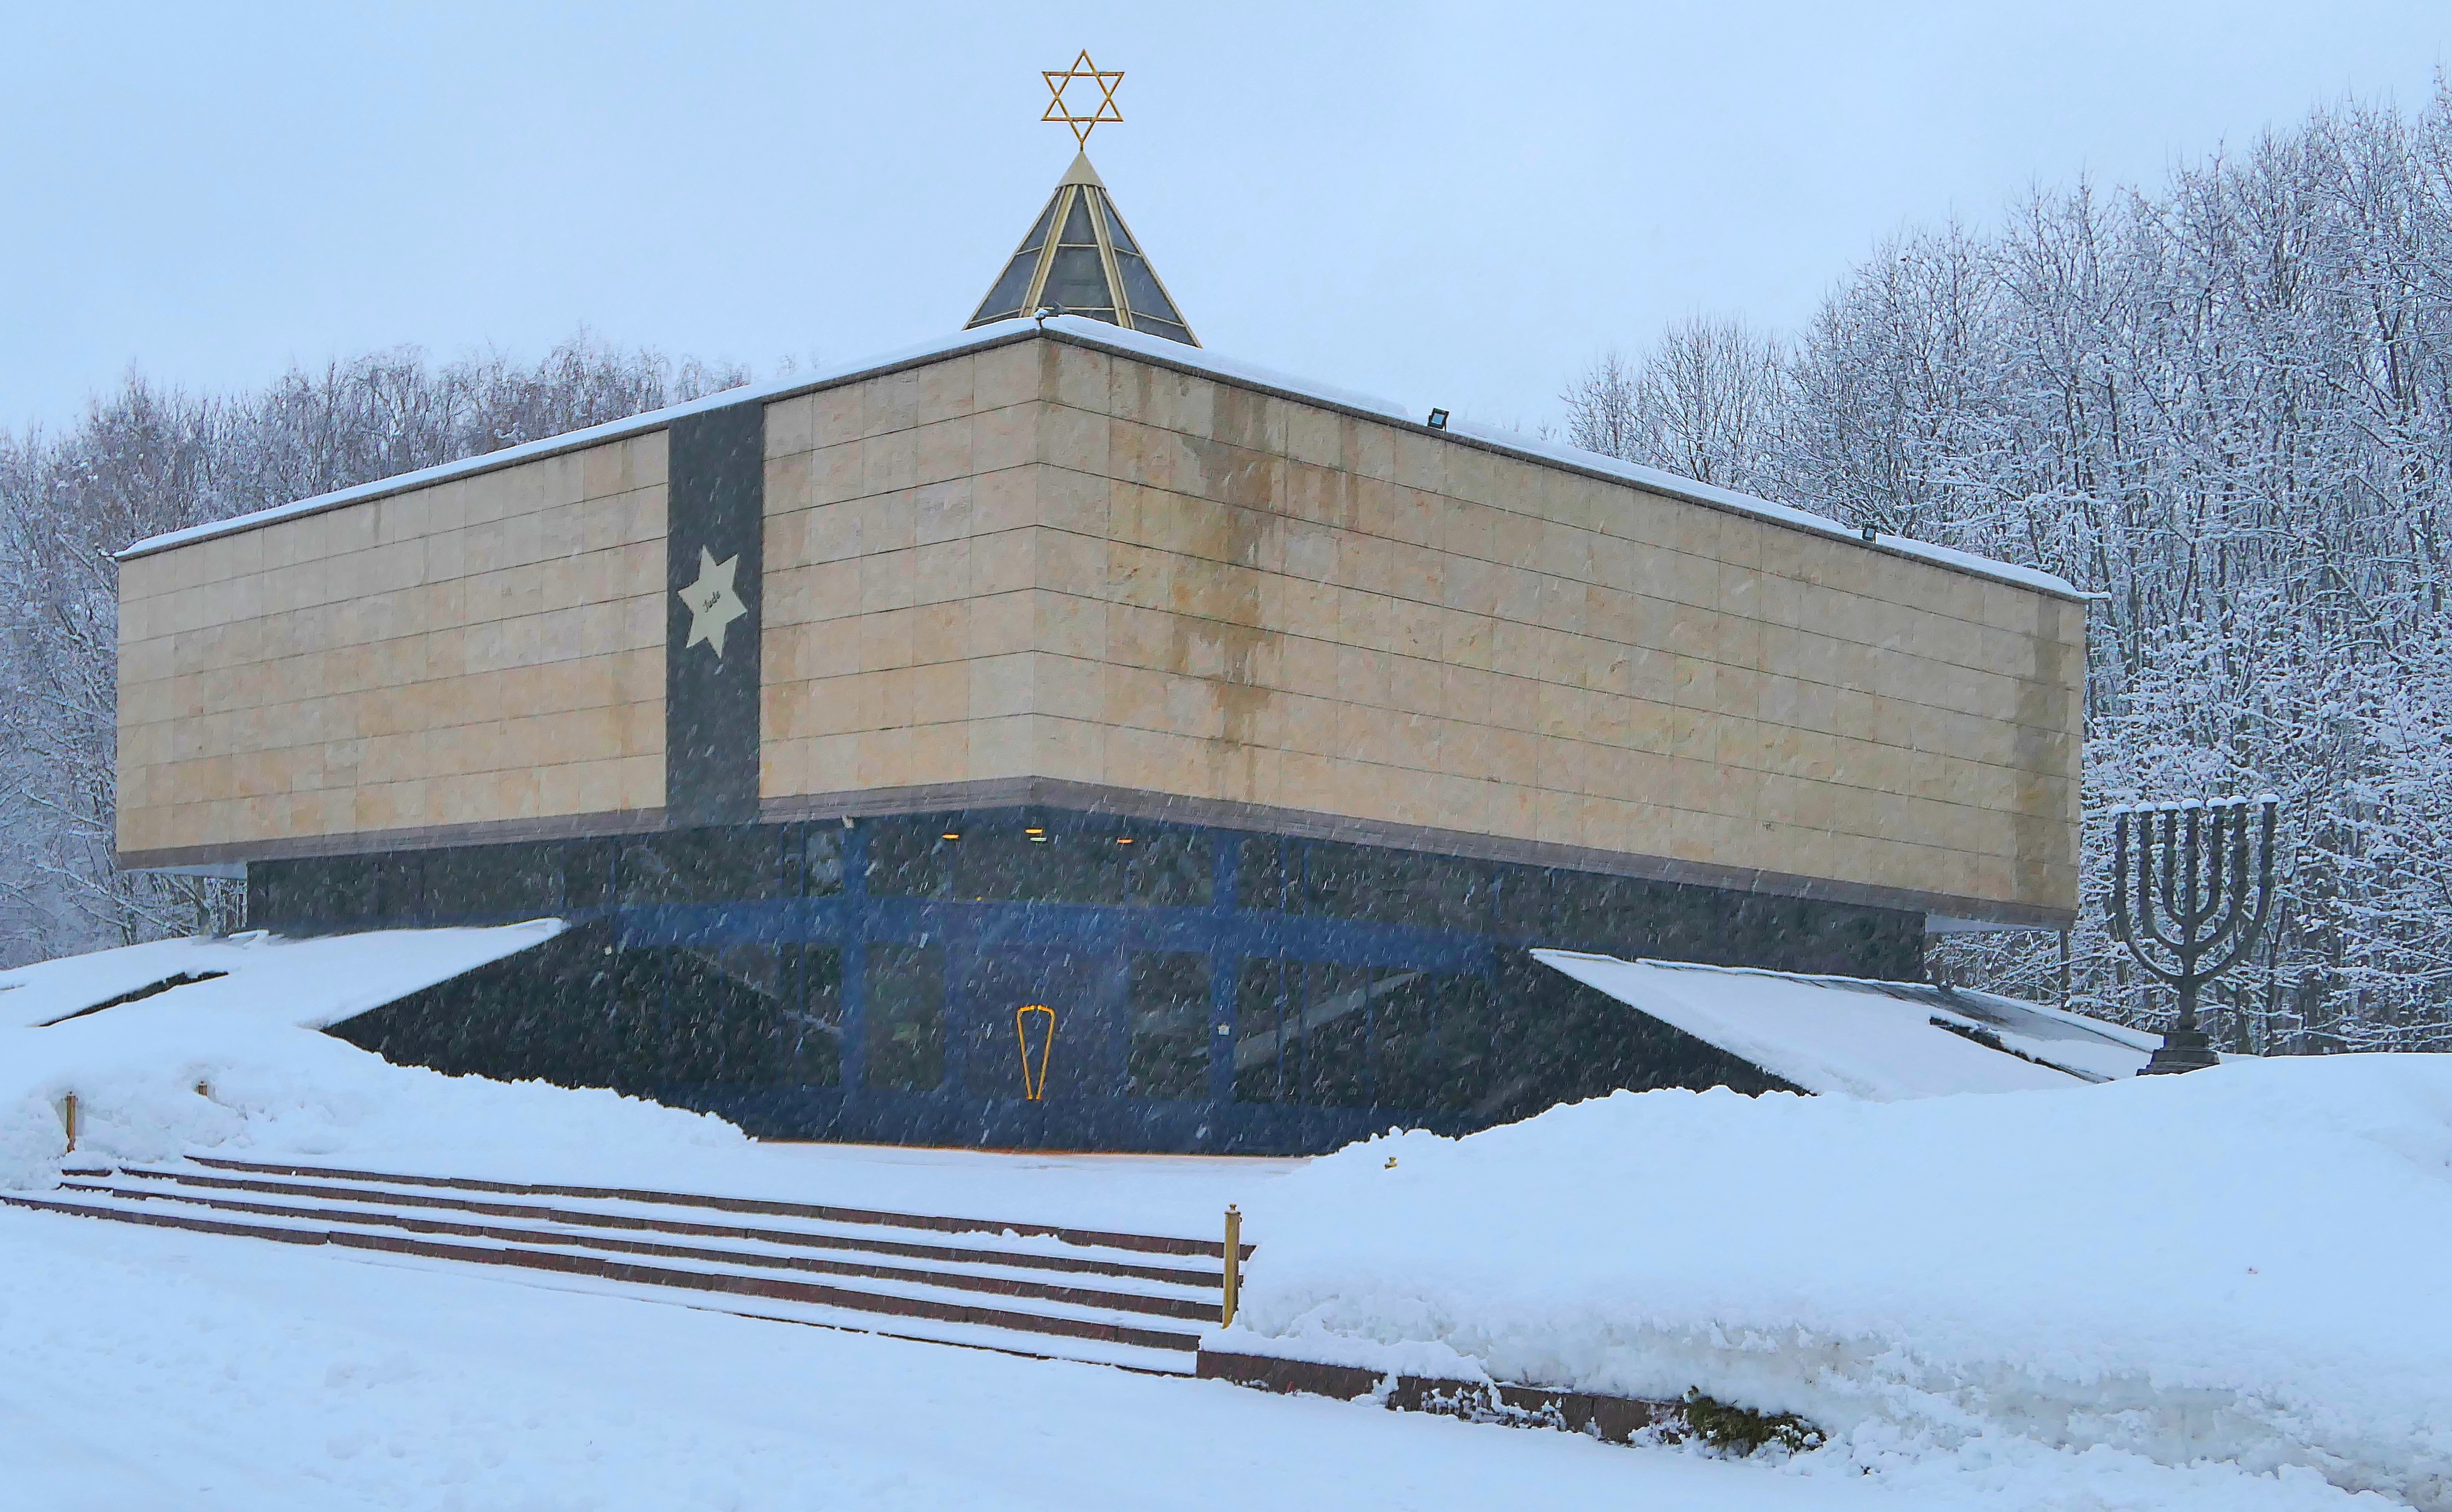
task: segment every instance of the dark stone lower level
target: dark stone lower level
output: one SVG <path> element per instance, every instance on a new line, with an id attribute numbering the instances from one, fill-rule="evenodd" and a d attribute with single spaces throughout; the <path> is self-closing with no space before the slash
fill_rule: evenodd
<path id="1" fill-rule="evenodd" d="M 720 1113 L 762 1137 L 986 1146 L 1258 1154 L 1320 1151 L 1395 1124 L 1463 1133 L 1613 1089 L 1671 1086 L 1782 1089 L 1775 1077 L 1539 965 L 1533 945 L 1896 980 L 1920 977 L 1922 916 L 1909 912 L 1053 809 L 1006 808 L 953 814 L 675 830 L 647 835 L 263 863 L 249 866 L 249 924 L 287 932 L 564 916 L 573 927 L 552 943 L 346 1023 L 333 1032 L 397 1061 L 456 1072 L 616 1088 Z"/>

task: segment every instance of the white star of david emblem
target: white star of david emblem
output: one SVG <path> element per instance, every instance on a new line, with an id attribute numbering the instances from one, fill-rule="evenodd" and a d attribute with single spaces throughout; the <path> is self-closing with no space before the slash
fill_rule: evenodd
<path id="1" fill-rule="evenodd" d="M 684 650 L 703 641 L 710 645 L 721 662 L 727 626 L 749 612 L 733 587 L 738 555 L 718 563 L 707 549 L 702 546 L 700 572 L 696 582 L 675 591 L 693 615 L 689 634 L 684 643 Z"/>

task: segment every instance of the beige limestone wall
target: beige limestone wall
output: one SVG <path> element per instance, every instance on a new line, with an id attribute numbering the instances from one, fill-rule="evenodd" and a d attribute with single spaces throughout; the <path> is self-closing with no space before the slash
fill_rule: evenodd
<path id="1" fill-rule="evenodd" d="M 661 430 L 202 541 L 121 564 L 118 846 L 126 860 L 161 862 L 239 846 L 264 853 L 327 837 L 660 808 L 663 801 L 665 435 Z"/>
<path id="2" fill-rule="evenodd" d="M 1030 339 L 769 403 L 767 414 L 761 793 L 775 813 L 1005 792 L 1039 781 L 1233 806 L 1258 822 L 1351 825 L 1359 838 L 1486 841 L 1489 854 L 1568 852 L 1631 869 L 2045 923 L 2073 907 L 2083 606 L 1985 577 L 1065 341 Z M 120 849 L 138 864 L 267 853 L 352 835 L 654 815 L 662 803 L 665 437 L 655 432 L 203 541 L 123 564 Z"/>
<path id="3" fill-rule="evenodd" d="M 1368 828 L 1422 828 L 1656 860 L 1684 874 L 2046 922 L 2074 907 L 2083 605 L 1959 570 L 1069 343 L 1037 339 L 776 403 L 769 408 L 762 790 L 768 799 L 1044 779 L 1339 817 Z"/>
<path id="4" fill-rule="evenodd" d="M 1036 688 L 1042 617 L 1063 613 L 1063 605 L 1037 588 L 1041 513 L 1042 346 L 1035 342 L 993 349 L 770 404 L 766 419 L 761 792 L 766 798 L 1042 775 L 1060 723 L 1040 718 Z"/>

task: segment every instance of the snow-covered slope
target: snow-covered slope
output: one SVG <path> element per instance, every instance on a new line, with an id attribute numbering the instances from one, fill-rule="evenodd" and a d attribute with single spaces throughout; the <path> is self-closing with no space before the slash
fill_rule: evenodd
<path id="1" fill-rule="evenodd" d="M 1961 1093 L 2046 1089 L 2134 1075 L 2146 1064 L 2158 1042 L 2154 1036 L 2047 1006 L 1982 992 L 1926 985 L 1536 949 L 1535 959 L 1644 1013 L 1736 1055 L 1808 1092 L 1885 1102 Z"/>
<path id="2" fill-rule="evenodd" d="M 746 1138 L 729 1124 L 603 1091 L 568 1091 L 535 1083 L 516 1085 L 392 1065 L 317 1028 L 551 937 L 561 925 L 545 921 L 499 928 L 393 931 L 290 942 L 260 937 L 160 943 L 40 964 L 0 978 L 0 1186 L 49 1185 L 64 1154 L 63 1099 L 77 1095 L 80 1156 L 148 1161 L 198 1150 L 418 1162 L 437 1172 L 505 1156 L 547 1166 L 563 1153 L 744 1145 Z M 113 1006 L 93 1005 L 164 982 L 198 977 Z"/>
<path id="3" fill-rule="evenodd" d="M 1842 1450 L 1872 1462 L 2007 1437 L 2072 1449 L 2104 1445 L 2174 1464 L 2226 1459 L 2258 1470 L 2295 1465 L 2425 1508 L 2452 1507 L 2452 1057 L 2350 1056 L 2240 1063 L 2184 1077 L 1903 1103 L 1667 1091 L 1603 1098 L 1457 1141 L 1411 1132 L 1315 1160 L 1257 1198 L 1247 1232 L 1259 1242 L 1231 1346 L 1423 1370 L 1442 1359 L 1498 1378 L 1646 1396 L 1687 1391 L 1802 1413 L 1845 1434 Z"/>
<path id="4" fill-rule="evenodd" d="M 379 930 L 289 940 L 259 931 L 234 936 L 168 940 L 82 954 L 0 972 L 0 1027 L 30 1027 L 56 1023 L 118 999 L 141 993 L 171 997 L 180 1008 L 226 1008 L 306 1027 L 325 1027 L 553 938 L 564 927 L 560 920 L 543 919 L 504 926 Z"/>

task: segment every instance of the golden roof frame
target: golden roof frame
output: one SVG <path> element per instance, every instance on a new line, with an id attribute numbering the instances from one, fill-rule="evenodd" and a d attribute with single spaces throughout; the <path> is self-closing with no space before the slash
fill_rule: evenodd
<path id="1" fill-rule="evenodd" d="M 1079 152 L 964 329 L 1049 310 L 1101 320 L 1139 332 L 1199 347 L 1182 312 L 1115 206 L 1111 196 L 1084 152 Z M 1095 249 L 1095 262 L 1080 255 Z"/>

